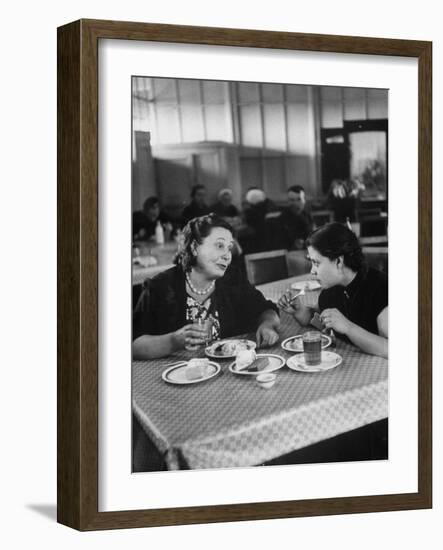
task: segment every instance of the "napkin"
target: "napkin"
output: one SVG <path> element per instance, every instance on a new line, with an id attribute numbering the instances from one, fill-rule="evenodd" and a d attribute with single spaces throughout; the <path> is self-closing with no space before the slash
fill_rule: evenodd
<path id="1" fill-rule="evenodd" d="M 312 325 L 319 330 L 322 331 L 325 327 L 321 319 L 319 314 L 316 312 L 312 318 L 310 322 L 311 326 Z"/>

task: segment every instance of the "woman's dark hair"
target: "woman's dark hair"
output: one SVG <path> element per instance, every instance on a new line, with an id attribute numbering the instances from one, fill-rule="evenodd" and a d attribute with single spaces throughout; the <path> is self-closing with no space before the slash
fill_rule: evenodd
<path id="1" fill-rule="evenodd" d="M 346 226 L 335 222 L 323 226 L 311 233 L 306 242 L 306 246 L 311 246 L 322 255 L 333 261 L 343 255 L 344 263 L 347 267 L 356 272 L 366 268 L 366 261 L 361 246 L 355 233 Z"/>
<path id="2" fill-rule="evenodd" d="M 305 193 L 305 190 L 303 186 L 299 185 L 293 185 L 287 189 L 287 192 L 301 193 L 301 192 Z"/>
<path id="3" fill-rule="evenodd" d="M 146 199 L 143 204 L 143 210 L 145 210 L 145 211 L 150 209 L 158 204 L 159 204 L 159 200 L 157 197 L 153 196 L 151 196 Z"/>
<path id="4" fill-rule="evenodd" d="M 220 227 L 229 230 L 233 235 L 233 229 L 230 224 L 220 217 L 214 214 L 210 214 L 204 216 L 193 218 L 184 226 L 179 243 L 179 248 L 173 263 L 180 265 L 185 273 L 188 271 L 196 264 L 195 250 L 195 246 L 202 244 L 203 240 L 210 234 L 213 228 Z"/>

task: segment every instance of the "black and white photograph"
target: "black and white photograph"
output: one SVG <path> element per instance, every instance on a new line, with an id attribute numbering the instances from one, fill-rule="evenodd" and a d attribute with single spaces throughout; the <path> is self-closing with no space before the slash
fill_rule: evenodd
<path id="1" fill-rule="evenodd" d="M 132 76 L 132 403 L 133 409 L 132 472 L 241 468 L 375 460 L 388 460 L 388 89 L 168 78 Z"/>
<path id="2" fill-rule="evenodd" d="M 254 550 L 268 550 L 282 544 L 316 550 L 439 549 L 443 516 L 443 493 L 439 466 L 443 460 L 442 337 L 443 220 L 442 151 L 443 37 L 437 3 L 424 0 L 412 9 L 377 0 L 363 7 L 349 0 L 263 3 L 227 0 L 220 5 L 199 0 L 155 2 L 126 1 L 26 2 L 4 4 L 2 114 L 3 146 L 2 367 L 2 488 L 4 548 L 33 548 L 40 539 L 47 550 L 145 548 L 167 550 L 235 550 L 245 543 Z"/>

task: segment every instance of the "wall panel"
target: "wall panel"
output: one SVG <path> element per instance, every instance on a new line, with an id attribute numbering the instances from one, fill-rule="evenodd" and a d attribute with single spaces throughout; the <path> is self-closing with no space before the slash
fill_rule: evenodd
<path id="1" fill-rule="evenodd" d="M 368 119 L 384 119 L 388 118 L 388 90 L 372 89 L 367 89 L 368 105 Z"/>
<path id="2" fill-rule="evenodd" d="M 346 88 L 343 90 L 344 110 L 344 120 L 363 120 L 367 118 L 367 112 L 366 93 L 365 89 L 357 88 Z"/>
<path id="3" fill-rule="evenodd" d="M 321 87 L 320 93 L 321 103 L 321 126 L 324 128 L 337 128 L 343 126 L 343 113 L 342 92 L 342 88 L 332 87 Z"/>

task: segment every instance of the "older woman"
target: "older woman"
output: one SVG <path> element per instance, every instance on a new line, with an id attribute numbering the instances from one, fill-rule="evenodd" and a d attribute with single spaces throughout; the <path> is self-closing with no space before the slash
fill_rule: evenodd
<path id="1" fill-rule="evenodd" d="M 388 357 L 388 282 L 385 274 L 377 270 L 367 267 L 359 242 L 355 234 L 344 225 L 337 223 L 330 223 L 314 231 L 307 240 L 308 252 L 312 265 L 311 273 L 317 277 L 322 287 L 318 302 L 321 319 L 326 328 L 331 329 L 340 337 L 358 346 L 363 352 Z M 307 325 L 312 319 L 313 309 L 304 305 L 300 299 L 291 302 L 291 294 L 288 290 L 278 304 L 302 324 Z"/>
<path id="2" fill-rule="evenodd" d="M 212 319 L 213 338 L 234 336 L 256 329 L 257 346 L 272 346 L 278 339 L 279 318 L 277 307 L 250 284 L 244 276 L 229 270 L 234 242 L 231 226 L 223 219 L 212 214 L 190 220 L 183 230 L 183 239 L 176 260 L 176 266 L 157 275 L 148 284 L 135 308 L 133 327 L 133 357 L 145 359 L 163 357 L 186 346 L 204 343 L 204 335 L 193 323 L 198 319 Z"/>

